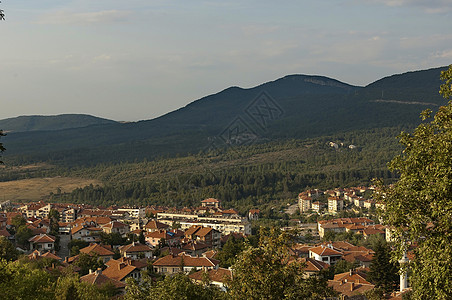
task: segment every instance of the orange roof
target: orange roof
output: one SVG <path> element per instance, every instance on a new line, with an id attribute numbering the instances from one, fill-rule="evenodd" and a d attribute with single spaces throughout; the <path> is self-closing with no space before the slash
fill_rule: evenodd
<path id="1" fill-rule="evenodd" d="M 121 253 L 126 252 L 145 252 L 152 251 L 152 250 L 149 246 L 134 242 L 134 243 L 127 245 L 121 246 L 119 249 Z"/>
<path id="2" fill-rule="evenodd" d="M 305 265 L 304 271 L 311 272 L 319 272 L 324 269 L 327 269 L 330 265 L 324 262 L 315 260 L 316 259 L 308 258 L 301 258 L 301 261 L 306 264 Z"/>
<path id="3" fill-rule="evenodd" d="M 200 201 L 203 203 L 219 203 L 220 201 L 216 199 L 212 198 L 209 198 L 204 200 Z"/>
<path id="4" fill-rule="evenodd" d="M 49 251 L 41 255 L 42 257 L 49 258 L 57 260 L 61 260 L 62 258 L 54 254 Z"/>
<path id="5" fill-rule="evenodd" d="M 195 257 L 188 255 L 183 252 L 177 256 L 171 255 L 171 254 L 161 258 L 157 259 L 153 264 L 153 266 L 180 266 L 183 259 L 183 264 L 188 267 L 214 267 L 218 265 L 219 261 L 211 258 L 203 257 Z"/>
<path id="6" fill-rule="evenodd" d="M 323 256 L 342 256 L 342 253 L 338 251 L 322 245 L 322 246 L 311 248 L 308 250 L 318 255 Z"/>
<path id="7" fill-rule="evenodd" d="M 168 225 L 155 220 L 150 220 L 145 226 L 146 229 L 165 229 L 171 226 Z"/>
<path id="8" fill-rule="evenodd" d="M 45 234 L 39 234 L 41 235 L 37 235 L 29 239 L 29 242 L 38 243 L 51 243 L 55 242 L 56 238 L 52 236 Z"/>
<path id="9" fill-rule="evenodd" d="M 202 227 L 198 232 L 197 230 L 196 235 L 199 236 L 203 237 L 207 235 L 214 230 L 210 227 Z"/>
<path id="10" fill-rule="evenodd" d="M 365 292 L 374 288 L 375 288 L 375 285 L 369 284 L 358 283 L 350 282 L 346 282 L 331 280 L 328 281 L 328 286 L 332 287 L 333 289 L 341 294 L 345 295 L 349 297 L 356 295 L 364 294 Z"/>
<path id="11" fill-rule="evenodd" d="M 101 270 L 100 270 L 93 272 L 84 276 L 80 277 L 80 281 L 89 283 L 90 284 L 94 285 L 101 286 L 108 283 L 112 283 L 116 288 L 125 288 L 126 284 L 115 279 L 111 278 L 108 277 L 103 274 Z"/>
<path id="12" fill-rule="evenodd" d="M 95 253 L 96 254 L 100 256 L 113 256 L 114 254 L 115 253 L 103 246 L 98 244 L 92 243 L 90 245 L 84 248 L 80 249 L 80 252 L 87 254 Z"/>
<path id="13" fill-rule="evenodd" d="M 115 260 L 111 260 L 107 263 L 109 267 L 106 268 L 102 273 L 106 276 L 113 279 L 121 281 L 131 273 L 135 271 L 139 271 L 139 269 L 129 264 Z"/>
<path id="14" fill-rule="evenodd" d="M 334 281 L 338 281 L 353 282 L 357 283 L 372 284 L 366 280 L 366 274 L 357 270 L 353 270 L 355 271 L 350 270 L 349 272 L 346 272 L 334 275 Z"/>
<path id="15" fill-rule="evenodd" d="M 106 228 L 112 228 L 110 229 L 117 228 L 121 228 L 128 227 L 128 225 L 118 221 L 112 221 L 109 223 L 102 226 Z"/>

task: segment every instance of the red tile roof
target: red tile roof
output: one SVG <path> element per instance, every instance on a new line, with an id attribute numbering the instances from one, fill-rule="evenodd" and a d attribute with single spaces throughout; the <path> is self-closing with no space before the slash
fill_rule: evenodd
<path id="1" fill-rule="evenodd" d="M 94 253 L 98 255 L 99 256 L 113 256 L 114 254 L 114 252 L 113 252 L 105 246 L 94 243 L 91 243 L 90 245 L 84 248 L 80 249 L 81 254 L 82 253 L 89 254 Z"/>
<path id="2" fill-rule="evenodd" d="M 153 264 L 153 266 L 181 266 L 183 260 L 184 266 L 193 267 L 214 267 L 218 265 L 219 261 L 211 258 L 203 257 L 196 257 L 188 255 L 182 253 L 177 256 L 170 255 L 157 259 Z"/>
<path id="3" fill-rule="evenodd" d="M 127 245 L 121 246 L 119 249 L 121 253 L 126 252 L 130 253 L 131 252 L 148 252 L 153 250 L 149 247 L 149 246 L 134 242 L 134 243 Z"/>
<path id="4" fill-rule="evenodd" d="M 323 256 L 342 256 L 342 253 L 338 251 L 322 245 L 322 246 L 311 248 L 308 250 L 318 255 Z"/>
<path id="5" fill-rule="evenodd" d="M 29 239 L 29 242 L 38 243 L 54 243 L 56 239 L 56 238 L 50 235 L 44 234 L 39 234 L 41 235 L 37 235 Z"/>
<path id="6" fill-rule="evenodd" d="M 93 272 L 84 276 L 80 277 L 80 281 L 85 282 L 86 282 L 93 285 L 102 286 L 108 283 L 114 284 L 113 285 L 117 288 L 125 288 L 126 284 L 122 282 L 115 279 L 110 278 L 104 275 L 101 270 L 100 270 Z"/>

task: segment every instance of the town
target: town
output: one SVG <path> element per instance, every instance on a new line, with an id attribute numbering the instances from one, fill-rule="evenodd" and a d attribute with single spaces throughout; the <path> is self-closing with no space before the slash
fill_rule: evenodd
<path id="1" fill-rule="evenodd" d="M 228 288 L 228 281 L 233 277 L 234 269 L 223 250 L 232 244 L 247 240 L 253 236 L 253 223 L 261 218 L 259 209 L 250 209 L 247 215 L 241 215 L 233 208 L 223 209 L 220 199 L 209 198 L 200 201 L 199 206 L 193 208 L 155 207 L 95 207 L 90 205 L 36 202 L 32 203 L 13 203 L 6 201 L 0 204 L 0 238 L 12 242 L 19 254 L 31 260 L 45 259 L 56 262 L 47 268 L 55 268 L 56 263 L 61 268 L 68 268 L 80 275 L 80 281 L 100 286 L 108 282 L 113 285 L 116 295 L 124 295 L 128 277 L 140 282 L 144 274 L 172 275 L 180 273 L 187 274 L 192 281 L 201 283 L 206 273 L 212 285 L 225 292 Z M 391 229 L 379 223 L 376 211 L 385 207 L 372 199 L 373 187 L 357 187 L 322 191 L 317 189 L 307 190 L 299 194 L 296 203 L 291 206 L 297 208 L 289 225 L 281 230 L 295 233 L 296 239 L 289 247 L 291 260 L 301 261 L 305 265 L 303 276 L 328 276 L 328 284 L 341 299 L 363 296 L 375 289 L 376 285 L 368 277 L 379 244 L 391 242 Z M 398 268 L 392 275 L 395 283 L 385 291 L 389 299 L 401 299 L 402 295 L 409 290 L 406 273 L 399 276 Z"/>

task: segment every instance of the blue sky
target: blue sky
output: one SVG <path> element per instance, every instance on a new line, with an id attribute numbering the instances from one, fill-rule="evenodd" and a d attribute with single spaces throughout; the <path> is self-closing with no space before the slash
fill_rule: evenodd
<path id="1" fill-rule="evenodd" d="M 0 119 L 22 115 L 49 115 L 65 113 L 85 113 L 116 120 L 133 121 L 153 118 L 183 106 L 197 99 L 231 86 L 251 87 L 290 74 L 307 74 L 328 76 L 355 85 L 366 85 L 382 77 L 398 73 L 452 64 L 452 0 L 393 0 L 245 1 L 231 1 L 75 0 L 59 1 L 3 0 L 0 6 L 6 12 L 6 21 L 0 22 L 0 89 Z"/>

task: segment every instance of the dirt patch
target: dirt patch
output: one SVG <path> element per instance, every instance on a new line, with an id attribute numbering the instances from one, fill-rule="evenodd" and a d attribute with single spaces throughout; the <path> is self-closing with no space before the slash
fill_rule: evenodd
<path id="1" fill-rule="evenodd" d="M 37 178 L 20 180 L 4 182 L 0 182 L 0 200 L 10 200 L 13 202 L 20 202 L 37 201 L 50 194 L 52 192 L 56 194 L 59 188 L 62 193 L 74 191 L 74 189 L 87 186 L 91 184 L 96 185 L 101 185 L 101 181 L 90 179 L 63 177 L 55 177 L 51 178 Z"/>

